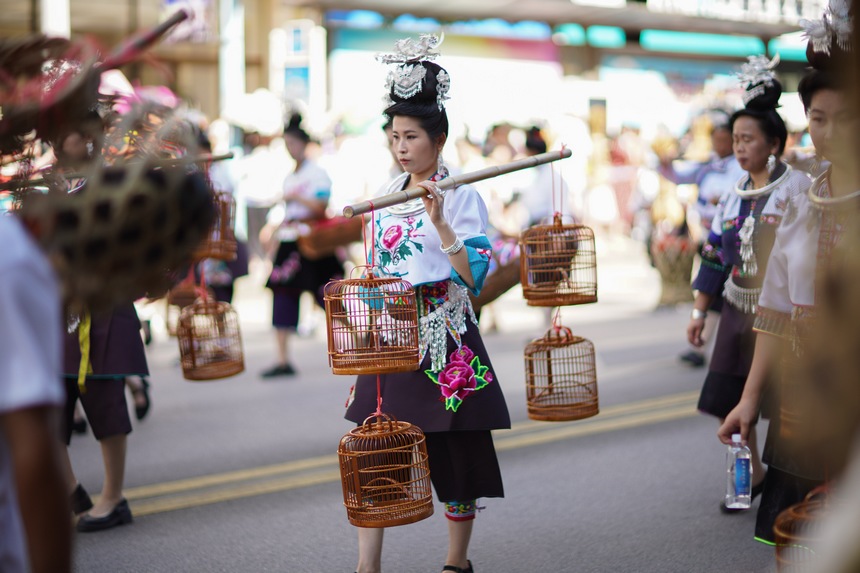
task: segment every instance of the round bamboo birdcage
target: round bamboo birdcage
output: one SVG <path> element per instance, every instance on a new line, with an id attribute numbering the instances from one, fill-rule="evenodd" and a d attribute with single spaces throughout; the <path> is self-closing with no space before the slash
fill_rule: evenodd
<path id="1" fill-rule="evenodd" d="M 184 280 L 170 289 L 165 298 L 165 325 L 170 336 L 176 336 L 179 317 L 183 309 L 193 303 L 200 296 L 202 291 L 199 286 L 192 281 Z M 206 292 L 207 296 L 212 299 L 216 298 L 213 290 L 207 287 Z"/>
<path id="2" fill-rule="evenodd" d="M 228 261 L 232 261 L 236 259 L 238 251 L 238 247 L 234 232 L 236 201 L 229 192 L 213 192 L 216 209 L 216 218 L 206 239 L 201 242 L 194 254 L 194 258 L 200 260 L 207 258 L 211 258 Z"/>
<path id="3" fill-rule="evenodd" d="M 235 375 L 244 371 L 244 361 L 241 338 L 237 313 L 229 304 L 204 296 L 184 308 L 179 317 L 177 330 L 180 352 L 180 359 L 184 377 L 189 380 L 199 381 L 219 379 Z"/>
<path id="4" fill-rule="evenodd" d="M 557 214 L 551 225 L 537 225 L 525 230 L 520 237 L 520 280 L 524 297 L 529 306 L 566 306 L 597 302 L 596 246 L 593 231 L 587 226 L 563 224 L 561 216 Z"/>
<path id="5" fill-rule="evenodd" d="M 398 421 L 387 415 L 376 413 L 342 437 L 338 449 L 338 453 L 345 505 L 349 522 L 357 527 L 378 528 L 402 525 L 417 522 L 430 516 L 434 513 L 428 458 L 424 434 L 420 428 L 406 422 Z"/>
<path id="6" fill-rule="evenodd" d="M 532 419 L 544 421 L 570 421 L 591 417 L 599 413 L 599 403 L 594 346 L 589 340 L 572 334 L 568 328 L 554 326 L 542 337 L 529 343 L 524 350 L 528 417 Z"/>
<path id="7" fill-rule="evenodd" d="M 328 283 L 324 290 L 324 301 L 326 313 L 329 363 L 334 374 L 376 374 L 415 371 L 420 363 L 417 305 L 415 291 L 410 283 L 396 278 L 377 278 L 370 272 L 366 278 L 334 280 Z"/>
<path id="8" fill-rule="evenodd" d="M 775 520 L 773 528 L 776 554 L 777 570 L 781 573 L 787 573 L 814 570 L 809 566 L 816 556 L 814 546 L 820 539 L 820 526 L 827 507 L 822 488 L 816 488 L 805 497 L 804 501 L 791 506 L 780 513 Z"/>

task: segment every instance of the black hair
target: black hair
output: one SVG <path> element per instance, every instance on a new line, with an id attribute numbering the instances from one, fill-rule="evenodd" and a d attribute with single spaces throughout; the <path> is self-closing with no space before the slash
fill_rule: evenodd
<path id="1" fill-rule="evenodd" d="M 302 118 L 300 114 L 294 113 L 290 117 L 288 123 L 285 127 L 284 131 L 284 135 L 290 135 L 308 144 L 311 140 L 310 136 L 301 126 Z"/>
<path id="2" fill-rule="evenodd" d="M 393 87 L 389 95 L 394 103 L 385 110 L 384 114 L 391 120 L 397 116 L 403 116 L 412 117 L 418 120 L 421 126 L 432 140 L 436 140 L 441 134 L 447 138 L 449 127 L 448 117 L 444 108 L 440 110 L 437 100 L 438 93 L 437 88 L 437 76 L 444 70 L 441 66 L 429 61 L 422 61 L 414 64 L 422 66 L 426 69 L 426 73 L 421 83 L 421 90 L 409 98 L 402 98 L 394 93 Z"/>
<path id="3" fill-rule="evenodd" d="M 826 90 L 843 91 L 847 87 L 841 75 L 831 70 L 823 69 L 811 69 L 799 82 L 797 90 L 805 111 L 808 113 L 814 94 L 821 90 Z"/>
<path id="4" fill-rule="evenodd" d="M 545 153 L 547 150 L 547 144 L 542 135 L 540 128 L 536 126 L 533 126 L 526 131 L 526 138 L 525 145 L 526 149 L 538 153 Z"/>
<path id="5" fill-rule="evenodd" d="M 760 84 L 764 91 L 746 103 L 746 107 L 733 113 L 729 121 L 729 128 L 733 131 L 734 123 L 741 117 L 750 117 L 756 120 L 761 130 L 770 141 L 779 140 L 779 145 L 776 155 L 781 156 L 785 150 L 788 134 L 787 128 L 784 121 L 777 111 L 779 98 L 782 93 L 782 87 L 778 80 L 774 79 L 771 86 Z"/>

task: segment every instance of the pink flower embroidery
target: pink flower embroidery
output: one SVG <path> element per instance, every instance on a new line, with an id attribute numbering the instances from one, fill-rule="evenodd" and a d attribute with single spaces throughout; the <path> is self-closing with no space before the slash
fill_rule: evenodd
<path id="1" fill-rule="evenodd" d="M 383 247 L 390 251 L 398 244 L 403 235 L 403 229 L 398 225 L 394 225 L 386 230 L 382 238 Z"/>
<path id="2" fill-rule="evenodd" d="M 456 412 L 463 401 L 467 397 L 473 392 L 481 389 L 495 380 L 488 367 L 481 364 L 479 358 L 466 346 L 464 345 L 450 354 L 450 360 L 441 371 L 437 373 L 430 370 L 425 370 L 425 374 L 436 384 L 440 386 L 440 390 L 445 403 L 446 409 Z"/>

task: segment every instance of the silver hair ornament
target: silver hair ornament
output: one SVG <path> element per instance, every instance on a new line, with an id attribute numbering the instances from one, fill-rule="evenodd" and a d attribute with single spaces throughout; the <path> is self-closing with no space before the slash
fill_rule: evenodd
<path id="1" fill-rule="evenodd" d="M 438 73 L 436 78 L 437 84 L 437 104 L 440 112 L 444 109 L 446 101 L 450 99 L 447 95 L 450 88 L 450 75 L 443 69 Z"/>
<path id="2" fill-rule="evenodd" d="M 395 49 L 393 53 L 387 54 L 377 54 L 376 59 L 382 63 L 386 64 L 416 62 L 435 59 L 440 53 L 435 49 L 443 42 L 443 37 L 430 34 L 421 34 L 418 41 L 411 38 L 402 39 L 395 42 Z"/>
<path id="3" fill-rule="evenodd" d="M 773 86 L 775 78 L 774 68 L 778 65 L 780 60 L 777 53 L 772 60 L 768 60 L 767 56 L 762 55 L 756 56 L 748 56 L 748 63 L 742 65 L 741 71 L 738 76 L 742 85 L 747 86 L 746 91 L 742 97 L 745 105 L 765 92 L 765 87 L 769 87 Z"/>
<path id="4" fill-rule="evenodd" d="M 422 83 L 427 71 L 425 67 L 417 63 L 416 64 L 404 65 L 400 66 L 393 73 L 393 80 L 391 84 L 391 90 L 394 94 L 403 99 L 408 99 L 422 90 Z"/>
<path id="5" fill-rule="evenodd" d="M 853 28 L 852 20 L 849 14 L 849 2 L 845 0 L 830 0 L 829 4 L 821 18 L 816 20 L 809 20 L 803 19 L 798 22 L 804 30 L 804 35 L 812 44 L 813 51 L 830 55 L 831 46 L 835 38 L 837 46 L 844 51 L 850 51 L 852 47 L 851 39 Z"/>

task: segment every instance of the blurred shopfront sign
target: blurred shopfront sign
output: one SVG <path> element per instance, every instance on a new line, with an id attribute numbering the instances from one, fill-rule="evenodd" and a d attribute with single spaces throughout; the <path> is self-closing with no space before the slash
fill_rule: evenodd
<path id="1" fill-rule="evenodd" d="M 827 0 L 646 0 L 648 11 L 679 15 L 742 21 L 748 22 L 797 24 L 801 18 L 814 19 L 819 17 L 826 7 Z"/>

